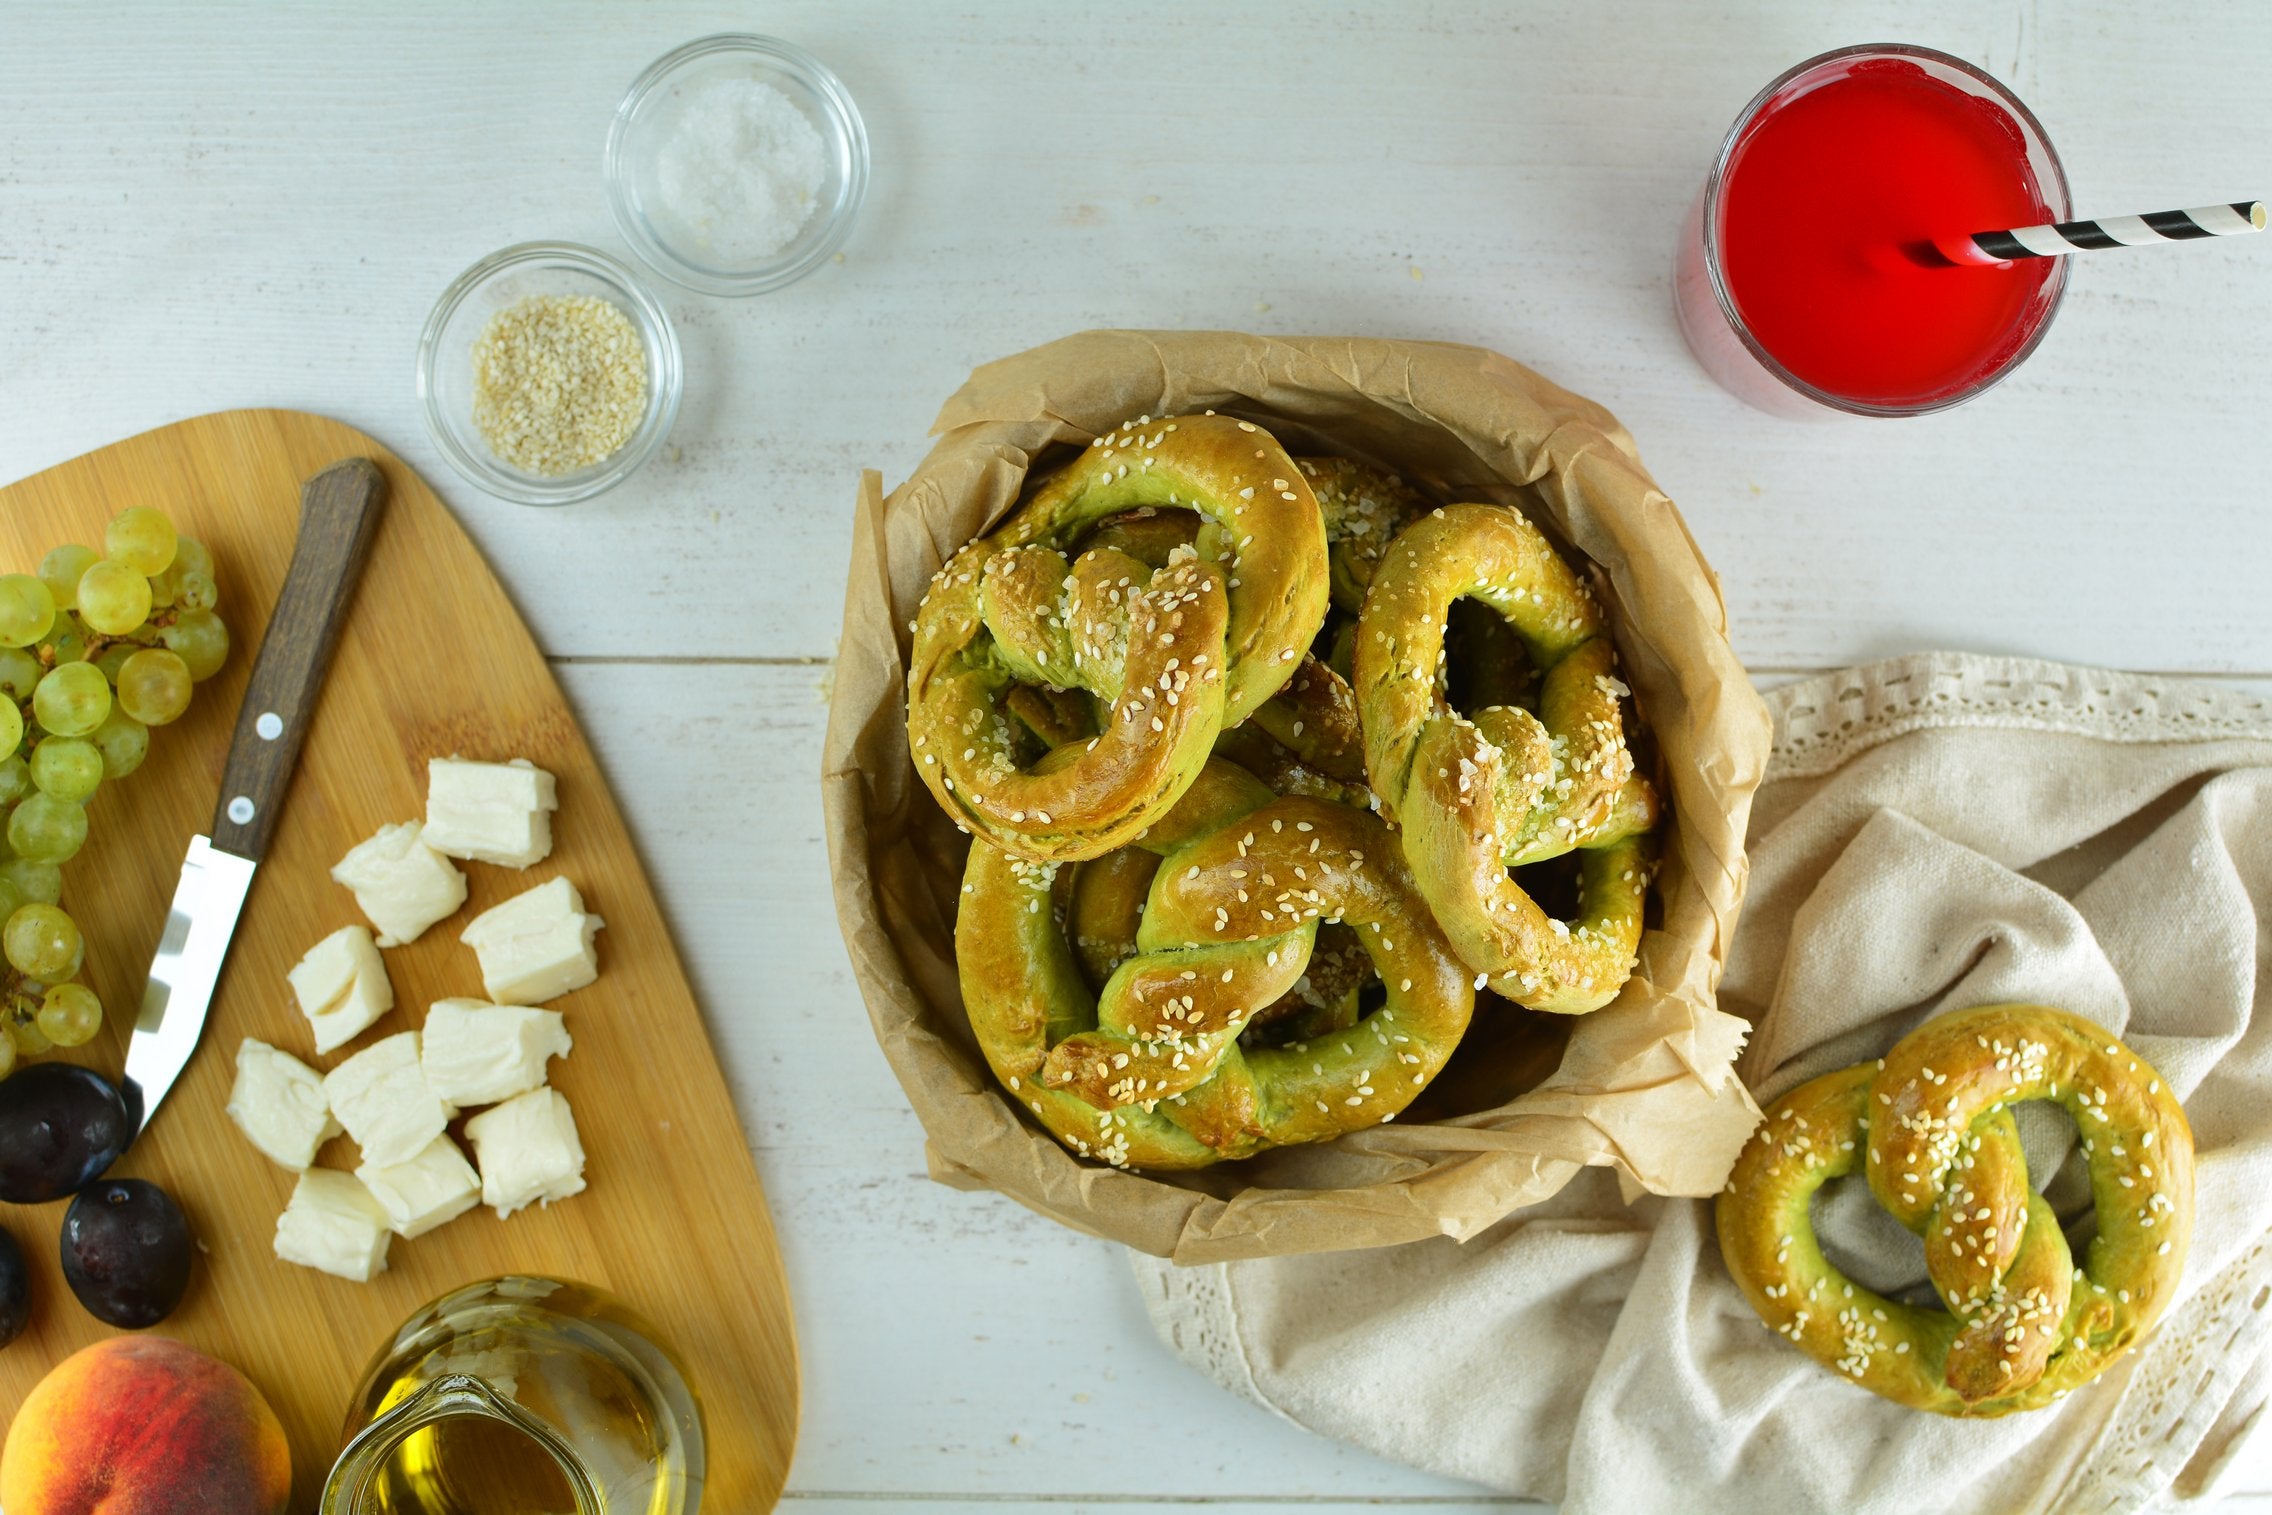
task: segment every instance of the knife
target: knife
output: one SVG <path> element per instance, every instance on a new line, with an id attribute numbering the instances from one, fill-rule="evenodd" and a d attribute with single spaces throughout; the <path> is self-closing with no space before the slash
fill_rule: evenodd
<path id="1" fill-rule="evenodd" d="M 303 488 L 299 529 L 290 566 L 261 645 L 232 736 L 211 834 L 192 837 L 129 1044 L 122 1090 L 131 1126 L 138 1134 L 177 1079 L 197 1045 L 247 892 L 271 838 L 346 610 L 380 520 L 386 493 L 384 477 L 372 460 L 355 457 L 333 464 L 312 477 Z"/>

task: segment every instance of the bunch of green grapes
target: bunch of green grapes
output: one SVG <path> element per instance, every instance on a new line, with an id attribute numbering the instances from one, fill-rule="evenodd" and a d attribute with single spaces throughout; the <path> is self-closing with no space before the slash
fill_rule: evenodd
<path id="1" fill-rule="evenodd" d="M 97 995 L 76 980 L 86 953 L 81 929 L 61 905 L 61 867 L 79 852 L 87 837 L 87 805 L 103 784 L 134 773 L 148 754 L 151 728 L 177 721 L 190 705 L 193 685 L 216 674 L 227 658 L 230 634 L 215 612 L 218 595 L 211 554 L 155 509 L 137 506 L 120 513 L 106 529 L 102 553 L 73 543 L 49 551 L 34 574 L 0 574 L 0 1029 L 0 1075 L 11 1069 L 18 1055 L 83 1044 L 101 1027 L 104 1011 Z"/>

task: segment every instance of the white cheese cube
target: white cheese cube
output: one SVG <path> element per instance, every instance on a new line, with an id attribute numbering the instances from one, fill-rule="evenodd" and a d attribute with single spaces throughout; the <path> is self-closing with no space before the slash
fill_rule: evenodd
<path id="1" fill-rule="evenodd" d="M 384 1168 L 411 1160 L 444 1130 L 454 1111 L 428 1087 L 420 1067 L 420 1033 L 412 1031 L 386 1037 L 341 1063 L 325 1077 L 325 1088 L 333 1113 L 362 1150 L 365 1163 Z"/>
<path id="2" fill-rule="evenodd" d="M 585 912 L 579 892 L 566 878 L 554 878 L 498 905 L 474 918 L 460 938 L 476 951 L 486 991 L 492 1001 L 514 1005 L 536 1004 L 593 982 L 598 975 L 594 936 L 605 924 L 600 917 Z"/>
<path id="3" fill-rule="evenodd" d="M 473 1143 L 482 1180 L 482 1199 L 503 1218 L 534 1201 L 551 1202 L 578 1193 L 585 1187 L 582 1175 L 584 1156 L 567 1100 L 549 1087 L 540 1087 L 488 1110 L 468 1121 L 465 1133 Z"/>
<path id="4" fill-rule="evenodd" d="M 495 764 L 448 758 L 430 760 L 425 844 L 453 857 L 524 869 L 543 859 L 551 850 L 551 815 L 558 803 L 554 776 L 522 759 Z"/>
<path id="5" fill-rule="evenodd" d="M 405 1239 L 412 1239 L 464 1213 L 480 1201 L 481 1185 L 478 1175 L 447 1135 L 441 1135 L 407 1162 L 381 1168 L 368 1162 L 358 1167 L 355 1174 L 384 1212 L 393 1231 Z"/>
<path id="6" fill-rule="evenodd" d="M 251 1143 L 272 1160 L 289 1170 L 304 1171 L 312 1164 L 319 1147 L 342 1129 L 330 1111 L 322 1077 L 292 1056 L 256 1039 L 246 1038 L 239 1046 L 236 1077 L 226 1111 Z"/>
<path id="7" fill-rule="evenodd" d="M 433 924 L 456 912 L 468 897 L 465 876 L 447 858 L 423 841 L 420 822 L 385 826 L 351 851 L 331 870 L 331 878 L 353 891 L 359 908 L 379 930 L 378 947 L 395 947 L 414 940 Z"/>
<path id="8" fill-rule="evenodd" d="M 428 1085 L 441 1099 L 464 1108 L 499 1103 L 545 1083 L 547 1059 L 568 1054 L 573 1044 L 559 1012 L 515 1006 L 492 1005 L 473 999 L 448 999 L 431 1005 L 422 1033 L 422 1064 Z"/>
<path id="9" fill-rule="evenodd" d="M 319 942 L 287 976 L 301 1008 L 313 1028 L 316 1052 L 325 1054 L 352 1039 L 393 1007 L 394 995 L 388 975 L 368 929 L 360 925 L 344 927 Z"/>
<path id="10" fill-rule="evenodd" d="M 386 1213 L 358 1179 L 335 1169 L 312 1168 L 302 1174 L 275 1230 L 274 1251 L 280 1259 L 320 1270 L 351 1281 L 366 1282 L 384 1269 L 391 1238 Z"/>

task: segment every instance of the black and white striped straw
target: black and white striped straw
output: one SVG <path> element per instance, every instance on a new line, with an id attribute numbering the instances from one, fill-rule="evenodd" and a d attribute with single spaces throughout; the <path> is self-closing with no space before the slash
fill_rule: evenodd
<path id="1" fill-rule="evenodd" d="M 2266 207 L 2260 202 L 2238 202 L 2188 209 L 1982 232 L 1936 240 L 1935 247 L 1953 263 L 1980 265 L 2027 258 L 2063 256 L 2073 252 L 2146 245 L 2249 233 L 2265 228 L 2267 221 Z"/>

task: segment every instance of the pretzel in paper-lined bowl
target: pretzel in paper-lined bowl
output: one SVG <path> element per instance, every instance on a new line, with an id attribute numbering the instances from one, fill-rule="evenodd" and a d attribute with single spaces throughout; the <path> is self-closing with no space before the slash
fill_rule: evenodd
<path id="1" fill-rule="evenodd" d="M 1090 858 L 1132 841 L 1188 789 L 1223 728 L 1241 723 L 1290 679 L 1326 605 L 1326 548 L 1320 508 L 1292 461 L 1254 424 L 1208 415 L 1125 425 L 1042 485 L 1003 529 L 960 550 L 942 567 L 918 613 L 909 698 L 910 741 L 924 782 L 959 825 L 1024 859 L 1044 861 Z M 1024 764 L 1019 751 L 1049 729 L 1014 701 L 1020 695 L 1095 733 L 1048 747 L 1048 760 Z"/>
<path id="2" fill-rule="evenodd" d="M 2044 1406 L 2096 1377 L 2144 1334 L 2176 1295 L 2194 1212 L 2193 1138 L 2178 1099 L 2156 1072 L 2096 1024 L 2047 1006 L 1989 1005 L 1936 1018 L 1896 1044 L 1883 1059 L 1812 1079 L 1771 1104 L 1718 1201 L 1718 1234 L 1729 1271 L 1764 1322 L 1836 1372 L 1895 1402 L 1951 1416 L 1988 1418 Z M 1882 1297 L 1848 1279 L 1822 1255 L 1808 1213 L 1814 1192 L 1862 1163 L 1878 1204 L 1924 1239 L 1927 1275 L 1944 1308 L 1926 1309 Z M 2059 1103 L 2076 1119 L 2097 1212 L 2097 1233 L 2078 1267 L 2054 1211 L 2031 1186 L 2010 1107 L 2032 1099 Z"/>
<path id="3" fill-rule="evenodd" d="M 1072 1151 L 1117 1166 L 1183 1170 L 1392 1121 L 1441 1069 L 1465 1033 L 1482 987 L 1528 1008 L 1577 1015 L 1608 1005 L 1634 967 L 1661 803 L 1626 741 L 1626 691 L 1595 597 L 1534 524 L 1502 504 L 1429 504 L 1407 483 L 1349 458 L 1292 458 L 1263 426 L 1210 413 L 1124 422 L 1037 486 L 999 529 L 949 557 L 917 612 L 908 689 L 909 746 L 924 784 L 972 838 L 954 936 L 965 1009 L 997 1081 Z"/>

